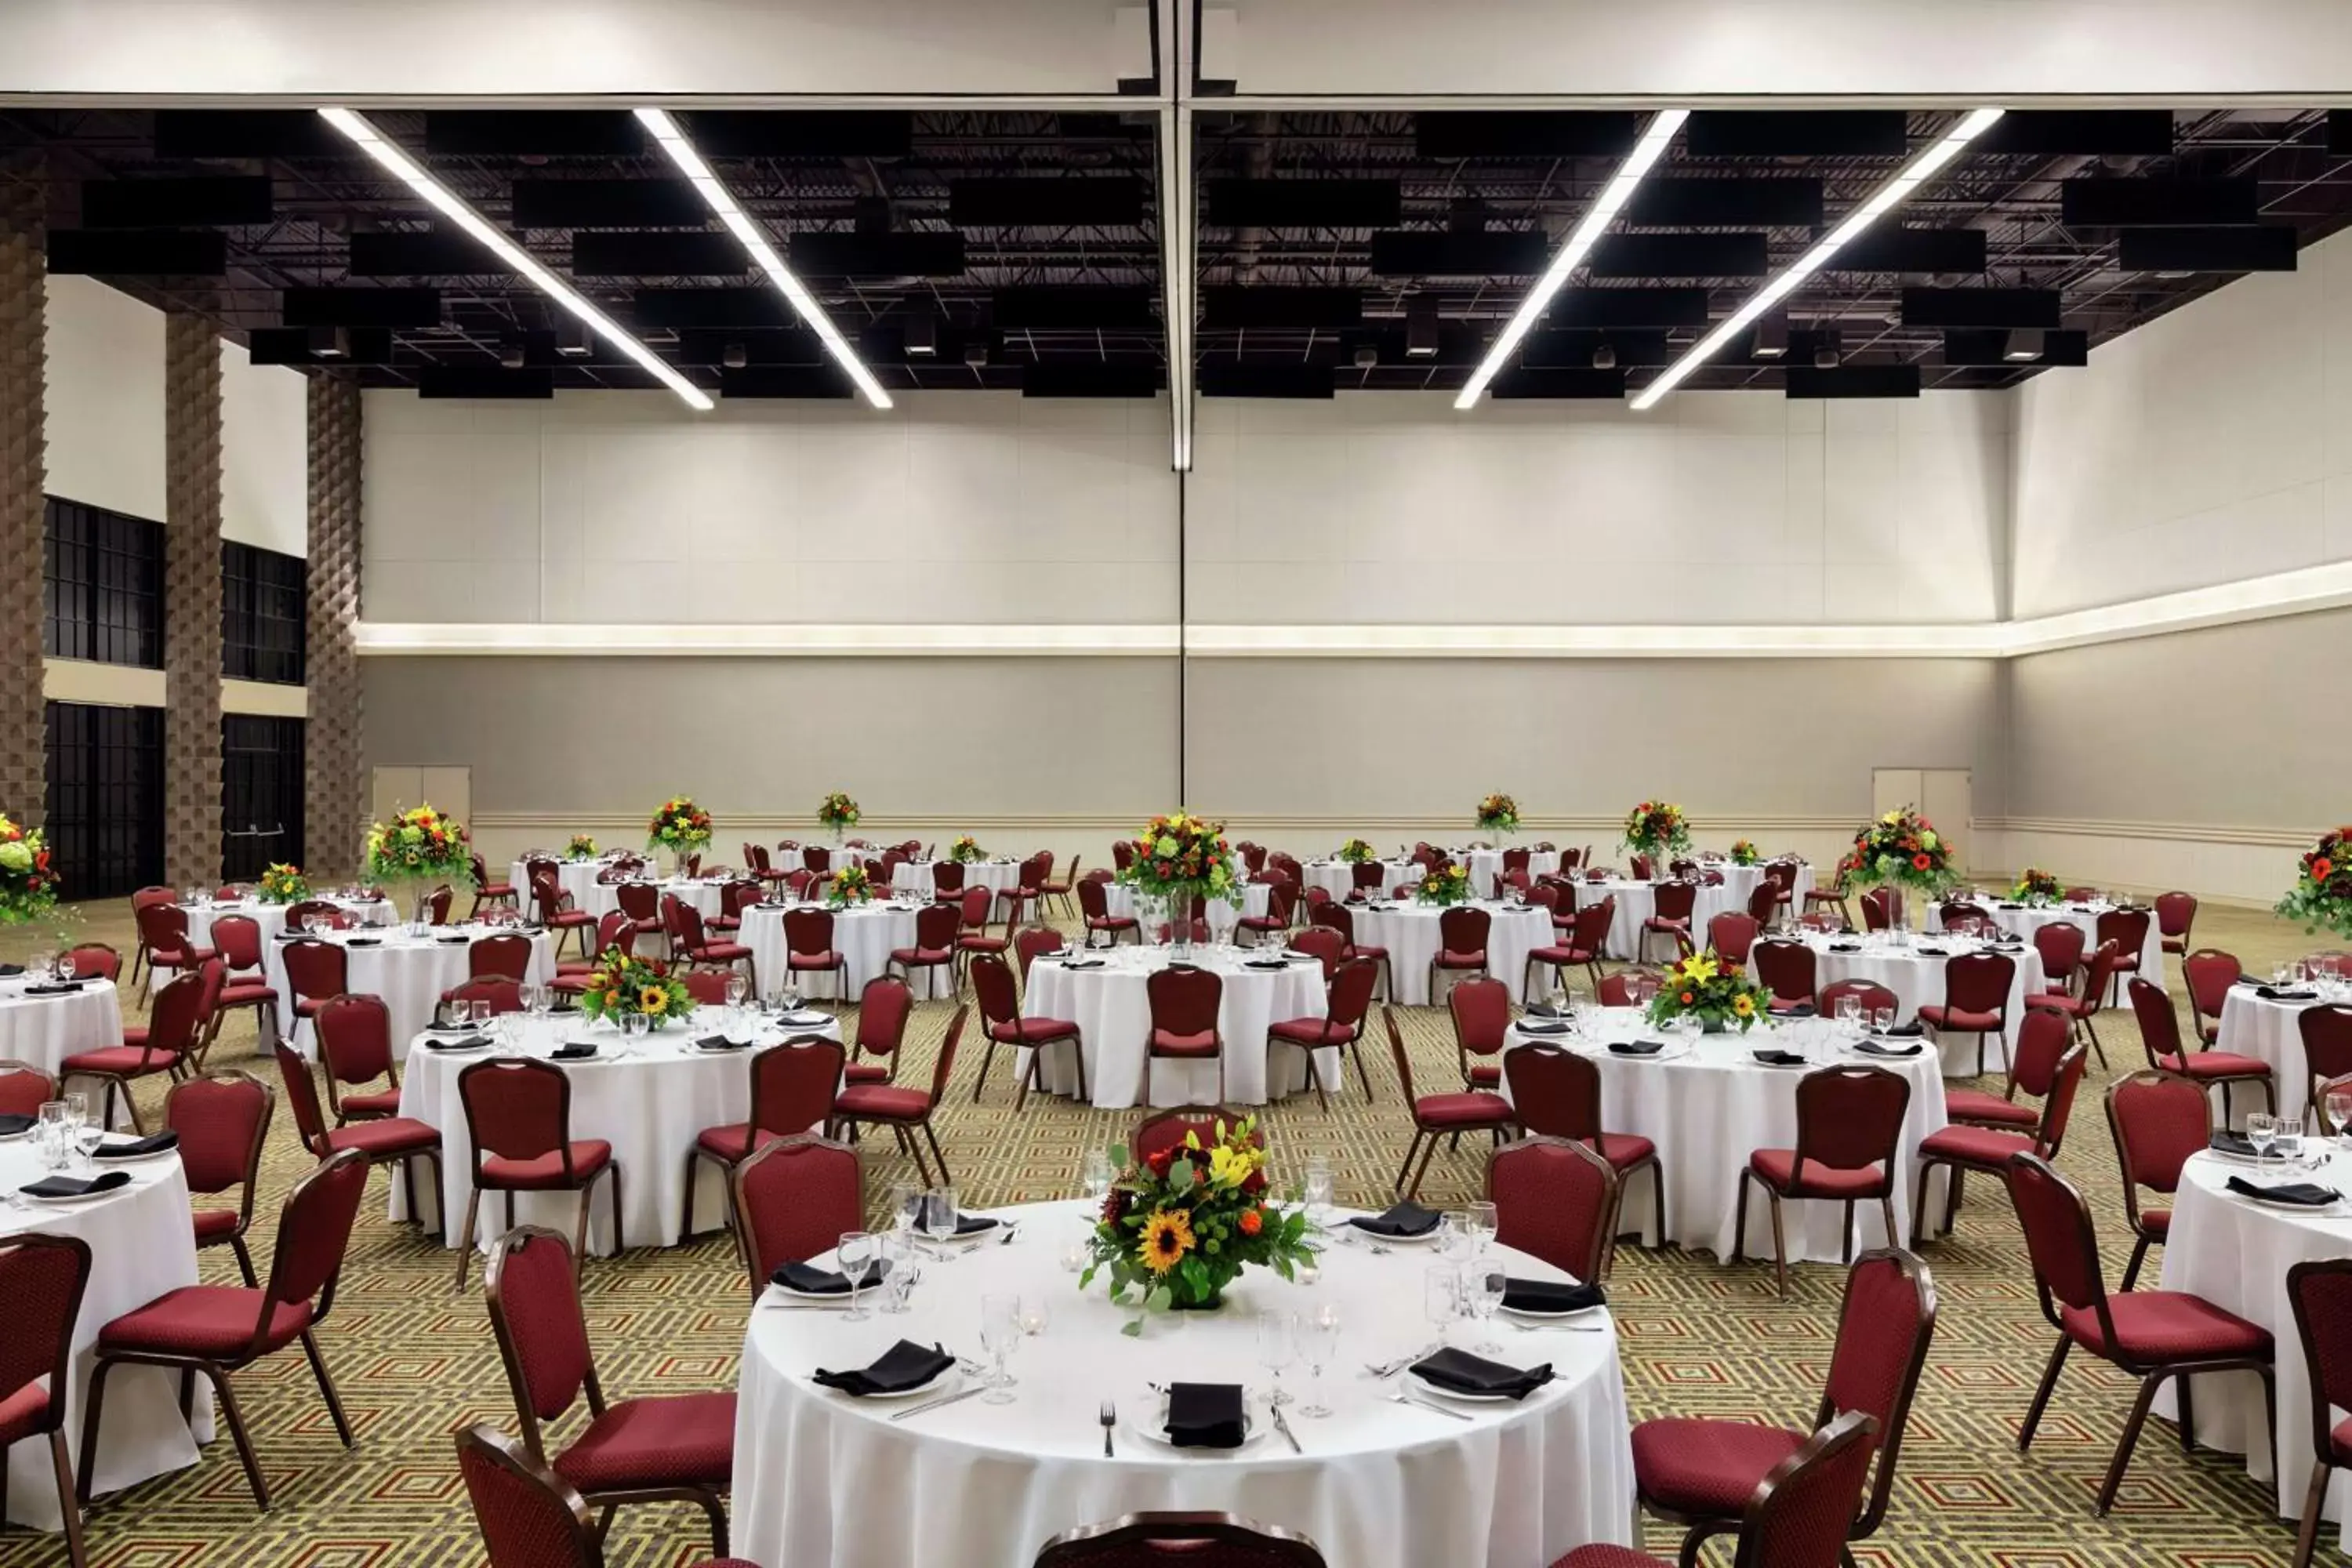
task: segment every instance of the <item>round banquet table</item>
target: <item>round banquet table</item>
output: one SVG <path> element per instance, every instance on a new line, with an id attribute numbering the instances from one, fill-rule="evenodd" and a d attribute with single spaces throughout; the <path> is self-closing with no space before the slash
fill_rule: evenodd
<path id="1" fill-rule="evenodd" d="M 1353 891 L 1355 866 L 1351 863 L 1330 859 L 1303 862 L 1304 888 L 1321 888 L 1336 899 L 1344 900 Z M 1385 878 L 1382 891 L 1390 893 L 1416 881 L 1419 868 L 1415 863 L 1403 859 L 1387 859 L 1376 863 L 1384 868 Z"/>
<path id="2" fill-rule="evenodd" d="M 1642 926 L 1654 916 L 1658 883 L 1613 877 L 1599 883 L 1580 879 L 1574 884 L 1577 907 L 1580 909 L 1614 896 L 1614 911 L 1603 951 L 1609 957 L 1634 961 L 1642 952 Z M 1746 900 L 1737 897 L 1728 882 L 1722 885 L 1699 885 L 1692 920 L 1693 941 L 1705 947 L 1707 926 L 1716 914 L 1729 911 L 1745 912 Z M 1653 954 L 1664 958 L 1669 939 L 1659 935 L 1651 943 Z"/>
<path id="3" fill-rule="evenodd" d="M 677 1245 L 688 1154 L 703 1130 L 747 1121 L 751 1108 L 750 1061 L 761 1047 L 807 1035 L 841 1039 L 838 1021 L 810 1011 L 790 1025 L 761 1016 L 747 1048 L 705 1051 L 693 1042 L 719 1034 L 725 1008 L 701 1008 L 689 1019 L 648 1036 L 635 1049 L 625 1050 L 618 1027 L 568 1013 L 527 1017 L 515 1054 L 545 1058 L 564 1041 L 593 1040 L 600 1049 L 595 1059 L 557 1062 L 571 1082 L 571 1137 L 607 1141 L 621 1172 L 625 1237 L 631 1247 Z M 472 1194 L 472 1143 L 457 1084 L 465 1068 L 503 1053 L 501 1045 L 455 1051 L 432 1049 L 430 1033 L 409 1042 L 398 1113 L 434 1125 L 442 1134 L 440 1208 L 454 1223 L 441 1227 L 443 1246 L 456 1247 L 466 1205 Z M 515 1194 L 514 1223 L 547 1225 L 571 1236 L 581 1199 L 572 1192 Z M 719 1166 L 698 1161 L 694 1175 L 696 1224 L 700 1230 L 720 1228 L 727 1222 L 727 1200 Z M 601 1180 L 591 1194 L 590 1249 L 613 1253 L 610 1183 Z M 485 1194 L 477 1243 L 486 1247 L 506 1226 L 503 1194 Z M 407 1218 L 404 1184 L 392 1180 L 392 1217 Z"/>
<path id="4" fill-rule="evenodd" d="M 1087 955 L 1103 960 L 1100 968 L 1070 969 L 1059 959 L 1040 958 L 1032 966 L 1023 1001 L 1023 1015 L 1071 1020 L 1079 1025 L 1087 1092 L 1096 1108 L 1121 1108 L 1147 1104 L 1145 1051 L 1150 1029 L 1147 976 L 1171 962 L 1170 948 L 1124 943 Z M 1285 959 L 1281 969 L 1255 969 L 1246 963 L 1255 950 L 1195 947 L 1194 962 L 1220 974 L 1223 984 L 1217 1026 L 1223 1043 L 1225 1102 L 1255 1105 L 1306 1088 L 1306 1051 L 1266 1039 L 1272 1023 L 1326 1015 L 1327 1003 L 1319 962 Z M 1149 1103 L 1159 1107 L 1218 1104 L 1217 1064 L 1163 1059 L 1150 1065 Z M 1053 1094 L 1076 1095 L 1076 1071 L 1066 1045 L 1045 1050 L 1043 1082 Z M 1338 1049 L 1318 1051 L 1317 1072 L 1327 1092 L 1339 1093 L 1344 1086 Z M 1027 1068 L 1026 1050 L 1014 1050 L 1016 1069 Z"/>
<path id="5" fill-rule="evenodd" d="M 560 890 L 571 898 L 574 907 L 583 910 L 592 909 L 593 890 L 598 886 L 597 878 L 613 862 L 601 857 L 583 860 L 571 860 L 557 857 L 556 868 Z M 510 864 L 507 883 L 516 890 L 518 903 L 527 910 L 530 906 L 530 880 L 526 861 L 518 859 Z"/>
<path id="6" fill-rule="evenodd" d="M 67 1392 L 65 1433 L 78 1465 L 88 1384 L 100 1331 L 110 1321 L 198 1279 L 188 1191 L 177 1154 L 119 1165 L 131 1175 L 130 1184 L 90 1200 L 68 1205 L 14 1199 L 16 1189 L 45 1175 L 31 1136 L 0 1141 L 0 1192 L 11 1196 L 0 1208 L 0 1238 L 33 1231 L 79 1237 L 92 1249 L 92 1270 L 73 1331 L 72 1387 Z M 91 1491 L 110 1493 L 197 1462 L 197 1446 L 214 1436 L 212 1394 L 201 1381 L 193 1410 L 194 1431 L 178 1415 L 176 1378 L 163 1368 L 124 1365 L 110 1374 Z M 53 1532 L 63 1529 L 47 1444 L 21 1440 L 6 1451 L 5 1491 L 9 1519 Z"/>
<path id="7" fill-rule="evenodd" d="M 1474 890 L 1490 898 L 1496 893 L 1505 849 L 1498 847 L 1475 847 L 1452 851 L 1454 859 L 1466 865 Z M 1558 850 L 1531 849 L 1528 868 L 1530 879 L 1558 873 L 1561 857 Z"/>
<path id="8" fill-rule="evenodd" d="M 1388 951 L 1391 1000 L 1403 1005 L 1424 1005 L 1438 1000 L 1431 994 L 1429 966 L 1437 952 L 1442 906 L 1409 901 L 1352 906 L 1351 921 L 1359 945 L 1385 947 Z M 1484 909 L 1491 917 L 1487 951 L 1490 974 L 1504 984 L 1514 1001 L 1521 998 L 1528 952 L 1554 942 L 1550 915 L 1542 908 L 1474 900 L 1469 907 Z"/>
<path id="9" fill-rule="evenodd" d="M 213 946 L 210 933 L 215 919 L 239 914 L 255 920 L 262 942 L 271 943 L 284 929 L 289 905 L 249 899 L 241 900 L 215 901 L 194 906 L 179 905 L 187 918 L 190 942 L 199 947 Z M 388 897 L 373 900 L 331 898 L 325 900 L 361 927 L 391 925 L 403 918 L 394 900 Z M 167 967 L 160 966 L 166 976 L 173 973 Z"/>
<path id="10" fill-rule="evenodd" d="M 2298 1212 L 2259 1205 L 2223 1190 L 2231 1175 L 2249 1175 L 2260 1183 L 2315 1182 L 2352 1194 L 2352 1154 L 2339 1148 L 2329 1152 L 2322 1169 L 2288 1171 L 2275 1160 L 2267 1173 L 2255 1174 L 2250 1163 L 2209 1152 L 2193 1155 L 2184 1169 L 2163 1250 L 2160 1289 L 2190 1291 L 2271 1331 L 2273 1341 L 2278 1426 L 2273 1434 L 2263 1431 L 2266 1411 L 2259 1377 L 2251 1372 L 2200 1375 L 2195 1384 L 2196 1437 L 2200 1443 L 2224 1452 L 2245 1454 L 2248 1475 L 2273 1486 L 2279 1517 L 2299 1519 L 2313 1462 L 2310 1387 L 2305 1355 L 2286 1294 L 2285 1273 L 2297 1261 L 2339 1258 L 2352 1253 L 2352 1210 L 2340 1201 L 2331 1211 Z M 2339 1468 L 2332 1479 L 2322 1512 L 2326 1521 L 2352 1519 L 2352 1473 Z M 2178 1421 L 2178 1400 L 2169 1384 L 2153 1406 L 2161 1416 Z M 2352 1531 L 2337 1531 L 2339 1550 L 2352 1551 Z"/>
<path id="11" fill-rule="evenodd" d="M 673 896 L 697 909 L 706 921 L 720 912 L 724 879 L 669 879 L 656 883 L 659 894 Z M 604 915 L 619 909 L 618 883 L 599 882 L 590 879 L 585 897 L 574 895 L 574 905 L 601 921 Z"/>
<path id="12" fill-rule="evenodd" d="M 1944 1089 L 1932 1047 L 1911 1057 L 1880 1058 L 1855 1051 L 1828 1020 L 1798 1020 L 1738 1034 L 1685 1034 L 1651 1026 L 1638 1008 L 1586 1009 L 1570 1035 L 1530 1036 L 1514 1025 L 1509 1047 L 1538 1040 L 1591 1058 L 1601 1077 L 1601 1124 L 1608 1131 L 1645 1136 L 1656 1145 L 1665 1181 L 1667 1241 L 1728 1259 L 1737 1248 L 1738 1178 L 1755 1149 L 1795 1146 L 1797 1085 L 1813 1067 L 1864 1065 L 1893 1070 L 1909 1082 L 1911 1092 L 1900 1141 L 1893 1203 L 1900 1235 L 1890 1241 L 1875 1203 L 1855 1205 L 1854 1248 L 1907 1244 L 1918 1145 L 1948 1122 Z M 1796 1199 L 1783 1204 L 1790 1261 L 1838 1262 L 1844 1255 L 1842 1203 Z M 1620 1224 L 1641 1226 L 1646 1246 L 1658 1246 L 1654 1174 L 1637 1175 L 1622 1199 Z M 1769 1203 L 1759 1190 L 1749 1194 L 1745 1255 L 1769 1260 L 1773 1250 Z M 1812 1068 L 1769 1067 L 1752 1060 L 1759 1047 L 1802 1051 Z M 1648 1058 L 1613 1054 L 1609 1043 L 1663 1038 L 1664 1051 Z M 1504 1093 L 1509 1092 L 1507 1047 Z"/>
<path id="13" fill-rule="evenodd" d="M 407 1041 L 429 1025 L 441 994 L 468 979 L 471 942 L 502 930 L 477 923 L 434 928 L 424 937 L 410 935 L 406 925 L 389 930 L 328 932 L 321 938 L 346 948 L 346 988 L 352 994 L 378 995 L 385 1004 L 396 1058 L 405 1057 Z M 294 1015 L 293 994 L 283 967 L 283 942 L 272 940 L 265 948 L 267 976 L 279 999 L 278 1024 L 289 1045 L 307 1058 L 316 1056 L 312 1030 Z M 546 931 L 530 933 L 531 950 L 525 982 L 542 984 L 553 977 L 552 943 Z"/>
<path id="14" fill-rule="evenodd" d="M 1238 910 L 1229 900 L 1211 899 L 1196 916 L 1214 927 L 1223 922 L 1234 921 L 1243 917 L 1263 918 L 1270 907 L 1270 884 L 1246 883 L 1242 887 L 1243 901 Z M 1141 919 L 1135 891 L 1129 885 L 1114 882 L 1105 886 L 1107 913 L 1115 918 Z M 1153 917 L 1164 921 L 1164 915 Z"/>
<path id="15" fill-rule="evenodd" d="M 856 908 L 832 909 L 823 903 L 796 905 L 764 903 L 745 908 L 737 941 L 752 948 L 758 984 L 763 995 L 774 995 L 791 980 L 806 997 L 836 999 L 837 979 L 831 971 L 788 971 L 783 921 L 792 908 L 827 910 L 834 915 L 834 948 L 846 959 L 849 1000 L 858 997 L 866 983 L 888 971 L 891 952 L 915 945 L 917 912 L 930 902 L 927 899 L 873 900 Z M 917 999 L 935 999 L 953 994 L 946 965 L 917 969 L 909 981 Z"/>
<path id="16" fill-rule="evenodd" d="M 964 888 L 986 887 L 999 898 L 1019 886 L 1020 863 L 1013 860 L 993 858 L 963 864 Z M 894 892 L 929 900 L 935 892 L 934 861 L 901 861 L 893 870 L 890 888 Z"/>
<path id="17" fill-rule="evenodd" d="M 906 1313 L 852 1322 L 840 1310 L 813 1309 L 772 1289 L 751 1313 L 741 1361 L 732 1488 L 735 1551 L 772 1568 L 899 1568 L 908 1563 L 1027 1563 L 1055 1533 L 1139 1510 L 1226 1510 L 1307 1534 L 1332 1563 L 1356 1568 L 1528 1568 L 1591 1542 L 1633 1542 L 1630 1426 L 1614 1330 L 1517 1331 L 1495 1320 L 1505 1358 L 1524 1364 L 1549 1362 L 1555 1378 L 1520 1403 L 1454 1404 L 1466 1422 L 1388 1401 L 1365 1364 L 1406 1355 L 1433 1339 L 1422 1311 L 1424 1248 L 1328 1247 L 1312 1287 L 1254 1269 L 1227 1289 L 1223 1310 L 1148 1321 L 1139 1340 L 1118 1331 L 1131 1312 L 1110 1303 L 1102 1279 L 1083 1294 L 1056 1260 L 1085 1231 L 1090 1205 L 1059 1202 L 998 1211 L 1024 1222 L 1010 1245 L 982 1245 L 951 1262 L 926 1262 Z M 1154 1403 L 1146 1383 L 1175 1377 L 1265 1387 L 1255 1348 L 1255 1315 L 1268 1309 L 1309 1312 L 1328 1302 L 1343 1315 L 1338 1357 L 1326 1374 L 1330 1417 L 1289 1416 L 1301 1455 L 1269 1430 L 1237 1451 L 1175 1450 L 1141 1435 L 1137 1422 Z M 1043 1336 L 1009 1357 L 1015 1401 L 996 1406 L 976 1397 L 897 1422 L 909 1401 L 851 1399 L 810 1383 L 814 1369 L 864 1366 L 900 1339 L 978 1357 L 977 1303 L 982 1293 L 1042 1293 L 1051 1309 Z M 1533 1258 L 1496 1247 L 1494 1255 L 1515 1277 L 1566 1279 Z M 1115 1457 L 1104 1457 L 1100 1406 L 1116 1403 Z"/>
<path id="18" fill-rule="evenodd" d="M 2084 939 L 2086 955 L 2097 947 L 2096 926 L 2099 916 L 2115 907 L 2104 901 L 2036 907 L 1983 899 L 1969 900 L 1989 919 L 2001 928 L 2031 942 L 2036 931 L 2043 925 L 2061 922 L 2076 925 Z M 2152 914 L 2139 955 L 2138 975 L 2161 987 L 2167 987 L 2162 935 Z M 1926 928 L 1933 932 L 1942 931 L 1941 902 L 1930 902 L 1926 910 Z M 2107 1005 L 2126 1005 L 2123 984 L 2127 976 L 2119 975 Z"/>
<path id="19" fill-rule="evenodd" d="M 1874 982 L 1895 993 L 1900 1020 L 1911 1020 L 1922 1005 L 1941 1005 L 1945 997 L 1945 965 L 1950 957 L 1977 951 L 1987 944 L 1964 937 L 1942 936 L 1924 944 L 1882 932 L 1857 936 L 1806 931 L 1801 938 L 1816 951 L 1816 986 L 1824 987 L 1845 979 Z M 1984 1071 L 2004 1070 L 2025 1014 L 2026 997 L 2042 994 L 2047 988 L 2039 953 L 2029 943 L 2007 952 L 2014 965 L 2001 1034 L 1988 1034 L 1983 1042 Z M 1978 1037 L 1966 1031 L 1945 1034 L 1941 1041 L 1943 1076 L 1967 1079 L 1978 1075 Z"/>
<path id="20" fill-rule="evenodd" d="M 1727 897 L 1727 907 L 1744 911 L 1756 888 L 1764 881 L 1765 863 L 1743 866 L 1729 861 L 1701 859 L 1702 870 L 1720 873 L 1724 879 L 1723 886 Z M 1802 914 L 1805 896 L 1814 884 L 1810 863 L 1798 861 L 1791 890 L 1791 914 Z"/>
<path id="21" fill-rule="evenodd" d="M 2302 1112 L 2310 1068 L 2300 1033 L 2299 1016 L 2306 1008 L 2329 1003 L 2352 1002 L 2352 988 L 2332 982 L 2298 983 L 2272 998 L 2261 993 L 2277 988 L 2245 980 L 2231 987 L 2224 1002 L 2215 1049 L 2261 1059 L 2271 1067 L 2282 1110 Z M 2247 1110 L 2263 1109 L 2260 1096 L 2250 1091 L 2231 1096 L 2233 1118 L 2242 1121 Z M 2211 1097 L 2218 1115 L 2218 1091 Z"/>
<path id="22" fill-rule="evenodd" d="M 27 995 L 26 989 L 35 983 L 23 976 L 0 977 L 0 1058 L 26 1062 L 55 1077 L 65 1058 L 86 1051 L 121 1046 L 123 1037 L 118 988 L 100 978 L 77 982 L 75 990 L 60 995 Z"/>

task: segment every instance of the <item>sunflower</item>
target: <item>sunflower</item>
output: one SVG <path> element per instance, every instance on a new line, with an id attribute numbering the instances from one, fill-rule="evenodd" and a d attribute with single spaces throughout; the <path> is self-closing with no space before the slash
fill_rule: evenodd
<path id="1" fill-rule="evenodd" d="M 658 1015 L 666 1012 L 669 1002 L 669 995 L 667 988 L 659 984 L 647 984 L 641 988 L 639 998 L 640 1010 L 648 1015 Z"/>
<path id="2" fill-rule="evenodd" d="M 1154 1274 L 1164 1274 L 1173 1268 L 1194 1245 L 1189 1216 L 1183 1211 L 1164 1210 L 1154 1213 L 1145 1221 L 1138 1249 L 1139 1258 Z"/>
<path id="3" fill-rule="evenodd" d="M 1742 994 L 1734 998 L 1733 1008 L 1736 1015 L 1744 1017 L 1753 1014 L 1755 1003 L 1751 995 Z"/>

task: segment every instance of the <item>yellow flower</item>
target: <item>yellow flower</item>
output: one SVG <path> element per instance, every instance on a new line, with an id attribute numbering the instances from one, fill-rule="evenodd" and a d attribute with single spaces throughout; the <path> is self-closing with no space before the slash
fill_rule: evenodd
<path id="1" fill-rule="evenodd" d="M 657 984 L 648 984 L 641 989 L 639 999 L 640 1009 L 647 1015 L 659 1015 L 666 1012 L 669 1002 L 669 996 L 667 987 Z"/>
<path id="2" fill-rule="evenodd" d="M 1155 1274 L 1166 1274 L 1195 1245 L 1187 1213 L 1181 1211 L 1159 1211 L 1150 1215 L 1144 1224 L 1138 1249 L 1139 1259 Z"/>
<path id="3" fill-rule="evenodd" d="M 1210 1151 L 1210 1173 L 1213 1184 L 1227 1188 L 1238 1186 L 1258 1164 L 1258 1152 L 1253 1148 L 1237 1149 L 1228 1144 L 1221 1144 Z"/>
<path id="4" fill-rule="evenodd" d="M 1734 1012 L 1738 1016 L 1745 1017 L 1752 1014 L 1754 1010 L 1753 997 L 1744 993 L 1735 998 L 1733 1005 Z"/>
<path id="5" fill-rule="evenodd" d="M 1695 954 L 1683 962 L 1682 972 L 1686 978 L 1693 982 L 1704 982 L 1714 978 L 1718 971 L 1717 963 L 1711 954 L 1703 952 Z"/>

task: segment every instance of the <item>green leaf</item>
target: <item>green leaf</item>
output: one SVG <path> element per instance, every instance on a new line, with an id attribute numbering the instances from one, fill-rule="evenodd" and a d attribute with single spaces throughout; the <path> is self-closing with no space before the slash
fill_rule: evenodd
<path id="1" fill-rule="evenodd" d="M 1139 1316 L 1129 1319 L 1119 1331 L 1122 1335 L 1132 1338 L 1140 1338 L 1143 1328 L 1143 1319 Z"/>
<path id="2" fill-rule="evenodd" d="M 1122 1171 L 1127 1169 L 1130 1162 L 1128 1145 L 1122 1141 L 1110 1143 L 1108 1149 L 1108 1157 L 1113 1171 Z"/>
<path id="3" fill-rule="evenodd" d="M 1172 1289 L 1164 1284 L 1153 1289 L 1145 1300 L 1144 1306 L 1147 1310 L 1164 1311 L 1170 1309 L 1174 1300 Z"/>
<path id="4" fill-rule="evenodd" d="M 1189 1156 L 1178 1158 L 1172 1162 L 1168 1179 L 1171 1184 L 1180 1190 L 1190 1187 L 1193 1180 L 1193 1163 Z"/>

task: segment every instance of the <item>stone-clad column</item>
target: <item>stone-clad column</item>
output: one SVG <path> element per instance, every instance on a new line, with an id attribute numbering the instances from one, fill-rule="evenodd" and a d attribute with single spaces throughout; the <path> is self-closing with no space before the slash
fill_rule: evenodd
<path id="1" fill-rule="evenodd" d="M 175 887 L 213 886 L 221 872 L 223 614 L 221 509 L 221 373 L 218 338 L 210 320 L 173 310 L 165 321 L 165 466 L 164 662 L 167 683 L 163 767 L 165 882 Z"/>
<path id="2" fill-rule="evenodd" d="M 45 533 L 45 179 L 37 162 L 0 169 L 0 560 L 11 563 L 0 575 L 0 812 L 34 826 L 45 821 L 46 792 L 42 563 Z"/>
<path id="3" fill-rule="evenodd" d="M 308 575 L 306 778 L 305 849 L 313 878 L 342 879 L 357 874 L 372 800 L 362 751 L 362 696 L 354 630 L 360 615 L 361 555 L 362 396 L 355 381 L 319 373 L 310 378 L 308 393 Z"/>

